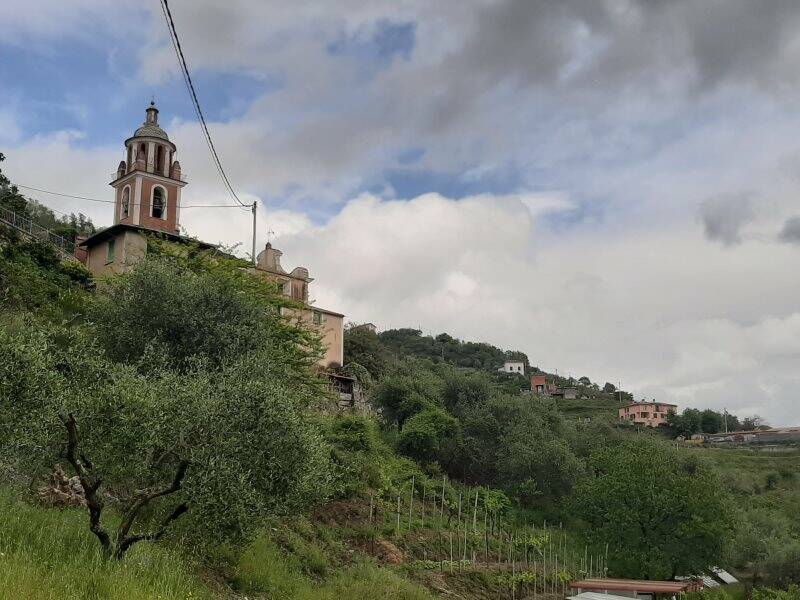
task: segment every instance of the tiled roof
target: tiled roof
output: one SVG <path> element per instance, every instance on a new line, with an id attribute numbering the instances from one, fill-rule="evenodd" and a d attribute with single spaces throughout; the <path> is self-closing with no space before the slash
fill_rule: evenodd
<path id="1" fill-rule="evenodd" d="M 153 124 L 144 124 L 136 130 L 133 137 L 157 137 L 169 141 L 169 139 L 166 132 L 158 126 Z"/>

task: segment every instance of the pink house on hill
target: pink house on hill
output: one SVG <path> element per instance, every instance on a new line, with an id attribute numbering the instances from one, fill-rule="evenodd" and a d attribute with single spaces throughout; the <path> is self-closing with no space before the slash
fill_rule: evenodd
<path id="1" fill-rule="evenodd" d="M 667 414 L 676 412 L 677 406 L 673 404 L 641 401 L 637 402 L 636 401 L 621 407 L 618 410 L 620 420 L 633 423 L 640 426 L 651 427 L 661 427 L 667 425 Z"/>

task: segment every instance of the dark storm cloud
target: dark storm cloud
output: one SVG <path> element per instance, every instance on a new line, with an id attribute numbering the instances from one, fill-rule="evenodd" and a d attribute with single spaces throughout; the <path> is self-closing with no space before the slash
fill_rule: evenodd
<path id="1" fill-rule="evenodd" d="M 700 216 L 702 220 L 706 237 L 710 240 L 720 242 L 724 245 L 729 246 L 741 243 L 741 228 L 753 220 L 754 216 L 749 195 L 745 194 L 737 194 L 735 195 L 723 195 L 707 199 L 702 202 L 700 208 Z"/>
<path id="2" fill-rule="evenodd" d="M 786 220 L 782 229 L 779 235 L 779 239 L 784 242 L 796 244 L 800 244 L 800 216 L 795 216 Z"/>
<path id="3" fill-rule="evenodd" d="M 601 87 L 615 87 L 621 79 L 643 76 L 652 81 L 669 75 L 669 71 L 691 71 L 696 86 L 707 87 L 730 81 L 749 81 L 797 84 L 796 45 L 800 38 L 800 3 L 790 0 L 755 2 L 748 0 L 704 0 L 700 1 L 614 0 L 591 2 L 580 0 L 529 1 L 511 0 L 492 4 L 476 15 L 459 60 L 453 62 L 475 70 L 491 72 L 496 79 L 512 73 L 529 83 L 570 81 L 565 69 L 575 68 L 574 81 Z"/>

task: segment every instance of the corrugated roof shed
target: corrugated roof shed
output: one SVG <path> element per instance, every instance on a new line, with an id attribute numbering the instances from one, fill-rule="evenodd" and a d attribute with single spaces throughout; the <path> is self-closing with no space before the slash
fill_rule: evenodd
<path id="1" fill-rule="evenodd" d="M 623 591 L 641 593 L 664 593 L 675 594 L 700 590 L 703 584 L 696 581 L 655 581 L 620 579 L 593 578 L 572 582 L 569 587 L 582 591 L 595 591 L 599 592 L 610 591 Z"/>
<path id="2" fill-rule="evenodd" d="M 712 570 L 715 576 L 721 581 L 726 584 L 731 584 L 738 583 L 738 580 L 732 575 L 730 573 L 719 567 L 713 567 Z"/>
<path id="3" fill-rule="evenodd" d="M 572 596 L 567 596 L 568 600 L 631 600 L 631 596 L 620 596 L 598 592 L 582 592 Z"/>

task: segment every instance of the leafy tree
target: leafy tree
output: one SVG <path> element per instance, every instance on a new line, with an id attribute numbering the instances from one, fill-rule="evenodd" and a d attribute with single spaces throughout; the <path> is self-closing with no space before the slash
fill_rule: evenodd
<path id="1" fill-rule="evenodd" d="M 702 433 L 710 433 L 708 434 L 718 433 L 722 428 L 722 415 L 719 413 L 710 409 L 706 409 L 701 412 L 700 419 L 700 429 Z"/>
<path id="2" fill-rule="evenodd" d="M 497 482 L 497 466 L 498 440 L 504 428 L 495 406 L 498 401 L 494 399 L 490 403 L 465 406 L 459 412 L 461 432 L 458 438 L 444 452 L 443 461 L 445 469 L 451 476 L 475 483 L 488 484 Z"/>
<path id="3" fill-rule="evenodd" d="M 752 594 L 753 600 L 800 600 L 800 586 L 791 583 L 785 590 L 770 588 L 756 588 L 752 590 Z"/>
<path id="4" fill-rule="evenodd" d="M 91 273 L 79 263 L 62 261 L 50 244 L 36 241 L 24 241 L 9 231 L 4 231 L 0 227 L 0 307 L 7 310 L 27 310 L 44 309 L 56 318 L 71 314 L 80 309 L 86 297 L 85 290 L 91 282 Z"/>
<path id="5" fill-rule="evenodd" d="M 442 396 L 443 405 L 449 410 L 457 414 L 464 406 L 486 403 L 492 395 L 490 384 L 486 377 L 480 373 L 468 373 L 453 371 L 445 375 Z"/>
<path id="6" fill-rule="evenodd" d="M 390 361 L 390 354 L 383 345 L 377 334 L 370 329 L 360 325 L 348 324 L 344 331 L 344 351 L 345 363 L 355 362 L 363 366 L 370 374 L 373 379 L 381 379 L 388 372 Z"/>
<path id="7" fill-rule="evenodd" d="M 0 205 L 18 214 L 25 216 L 29 216 L 27 211 L 28 205 L 27 201 L 19 192 L 17 187 L 13 185 L 7 176 L 0 170 Z M 5 160 L 5 156 L 0 152 L 0 163 Z"/>
<path id="8" fill-rule="evenodd" d="M 692 435 L 701 432 L 702 417 L 700 411 L 696 409 L 686 408 L 682 414 L 672 413 L 668 413 L 667 418 L 667 423 L 675 437 L 679 435 L 689 438 Z"/>
<path id="9" fill-rule="evenodd" d="M 93 304 L 91 314 L 99 340 L 112 359 L 141 365 L 142 356 L 154 350 L 162 355 L 170 367 L 187 370 L 200 363 L 215 368 L 238 357 L 266 348 L 279 350 L 282 357 L 281 368 L 296 375 L 297 381 L 308 382 L 307 370 L 313 363 L 321 348 L 319 338 L 311 332 L 281 316 L 278 309 L 283 301 L 267 283 L 243 271 L 236 262 L 223 260 L 212 261 L 202 255 L 189 260 L 176 257 L 150 256 L 131 271 L 108 280 Z"/>
<path id="10" fill-rule="evenodd" d="M 357 415 L 343 415 L 332 422 L 330 438 L 333 443 L 340 447 L 353 451 L 357 451 L 367 453 L 371 453 L 375 451 L 378 445 L 378 436 L 375 425 L 373 421 L 365 417 Z"/>
<path id="11" fill-rule="evenodd" d="M 416 414 L 408 419 L 403 426 L 398 442 L 398 448 L 404 454 L 419 461 L 426 462 L 434 461 L 439 458 L 444 444 L 456 437 L 458 430 L 458 421 L 440 408 L 430 407 Z"/>
<path id="12" fill-rule="evenodd" d="M 616 390 L 616 386 L 610 382 L 606 382 L 601 390 L 605 393 L 609 393 L 610 394 L 615 392 Z"/>
<path id="13" fill-rule="evenodd" d="M 516 418 L 511 421 L 499 441 L 497 468 L 500 482 L 514 492 L 521 501 L 530 503 L 540 496 L 551 499 L 568 496 L 582 472 L 582 464 L 572 451 L 566 439 L 566 428 L 561 416 L 552 406 L 541 404 L 525 404 L 520 407 Z"/>
<path id="14" fill-rule="evenodd" d="M 772 540 L 768 552 L 755 566 L 760 575 L 769 585 L 781 588 L 800 585 L 800 542 L 793 540 L 786 543 L 776 543 L 778 540 Z M 796 593 L 800 591 L 795 588 Z"/>
<path id="15" fill-rule="evenodd" d="M 504 351 L 494 346 L 484 343 L 464 342 L 444 333 L 434 336 L 422 336 L 422 331 L 407 328 L 403 329 L 388 330 L 380 333 L 379 338 L 385 347 L 399 358 L 410 357 L 425 358 L 436 363 L 445 363 L 457 366 L 479 369 L 493 372 L 507 360 L 519 360 L 529 365 L 528 357 L 523 353 L 518 351 Z"/>
<path id="16" fill-rule="evenodd" d="M 429 406 L 437 406 L 438 387 L 439 379 L 420 371 L 416 376 L 401 374 L 397 374 L 386 378 L 374 387 L 371 395 L 372 403 L 381 410 L 386 421 L 401 427 L 406 419 Z"/>
<path id="17" fill-rule="evenodd" d="M 90 235 L 95 233 L 96 229 L 89 218 L 80 213 L 76 217 L 75 213 L 58 218 L 52 210 L 34 200 L 29 200 L 19 193 L 18 189 L 0 169 L 0 206 L 9 209 L 17 214 L 30 219 L 39 225 L 74 242 L 77 235 Z M 5 156 L 0 152 L 0 162 L 5 161 Z"/>
<path id="18" fill-rule="evenodd" d="M 751 430 L 764 429 L 768 428 L 763 418 L 757 415 L 752 416 L 744 418 L 741 422 L 741 426 L 742 430 Z"/>
<path id="19" fill-rule="evenodd" d="M 329 452 L 304 410 L 311 399 L 308 391 L 280 371 L 281 349 L 246 355 L 211 371 L 201 367 L 186 371 L 172 369 L 162 355 L 145 353 L 140 364 L 130 365 L 109 360 L 91 337 L 91 330 L 39 329 L 33 322 L 16 334 L 0 328 L 0 426 L 5 434 L 0 439 L 0 451 L 20 473 L 41 477 L 58 461 L 67 439 L 76 450 L 67 458 L 85 484 L 92 528 L 107 553 L 120 559 L 134 542 L 158 539 L 178 527 L 200 546 L 246 541 L 262 526 L 267 516 L 298 509 L 325 496 L 330 486 Z M 123 528 L 111 535 L 103 518 L 102 490 L 120 498 L 125 509 Z"/>
<path id="20" fill-rule="evenodd" d="M 57 217 L 52 210 L 36 201 L 28 201 L 27 211 L 33 221 L 39 225 L 54 232 L 56 234 L 73 241 L 79 236 L 89 236 L 95 233 L 96 229 L 90 218 L 81 213 L 77 215 L 73 213 Z"/>
<path id="21" fill-rule="evenodd" d="M 637 440 L 624 443 L 617 447 L 604 449 L 594 454 L 590 463 L 594 475 L 581 481 L 576 488 L 575 507 L 577 514 L 586 522 L 586 536 L 599 547 L 609 543 L 611 573 L 618 576 L 645 579 L 671 579 L 676 576 L 703 572 L 720 563 L 733 523 L 732 513 L 729 500 L 709 468 L 694 458 L 655 440 Z"/>

